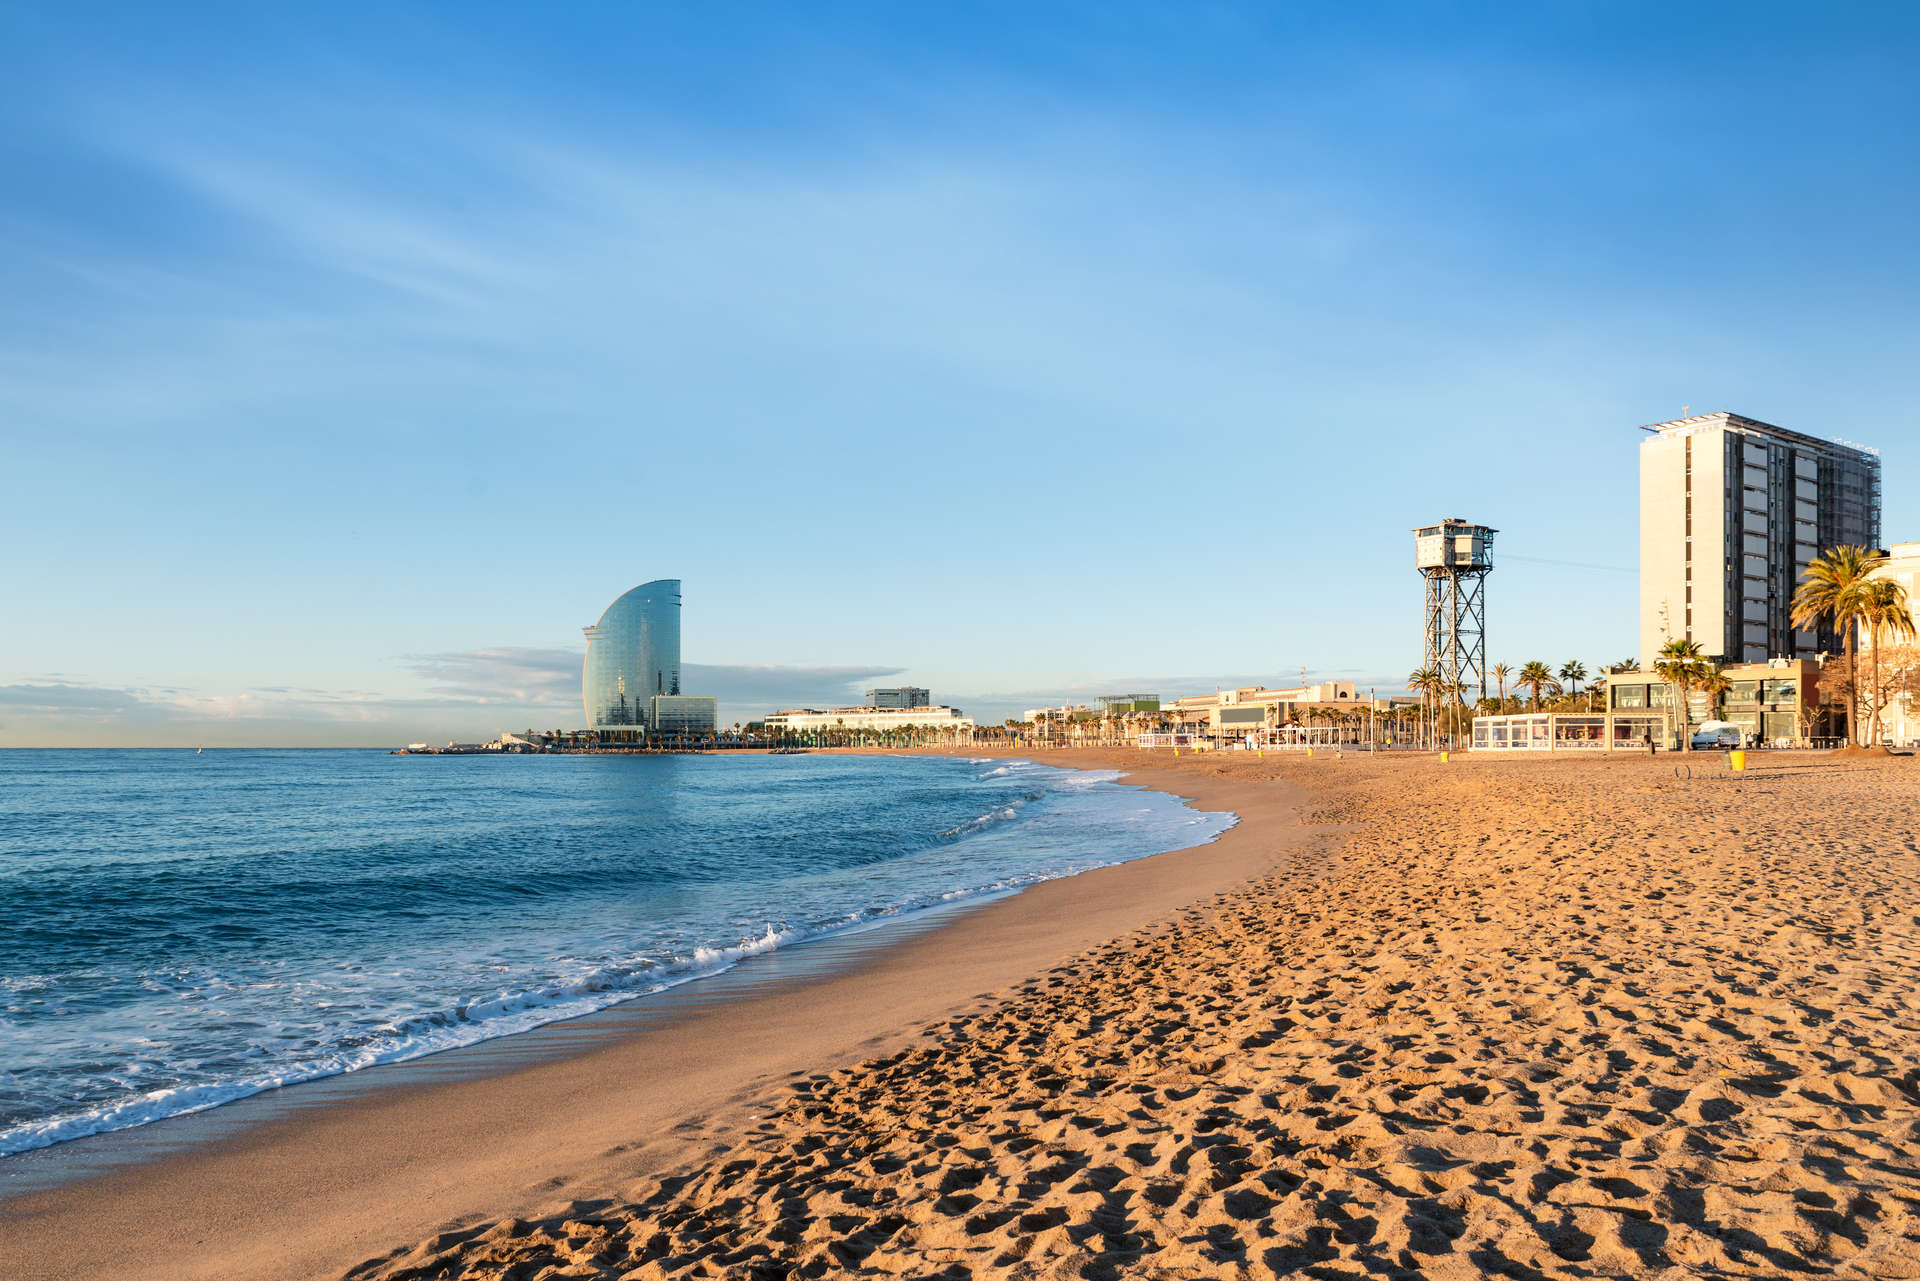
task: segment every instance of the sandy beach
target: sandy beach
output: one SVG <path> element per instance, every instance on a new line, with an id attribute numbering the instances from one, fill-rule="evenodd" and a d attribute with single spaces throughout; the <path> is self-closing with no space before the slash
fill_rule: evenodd
<path id="1" fill-rule="evenodd" d="M 292 1089 L 272 1120 L 65 1186 L 0 1199 L 0 1278 L 31 1280 L 106 1276 L 233 1279 L 335 1277 L 361 1261 L 430 1236 L 514 1216 L 536 1219 L 631 1190 L 636 1179 L 722 1154 L 787 1096 L 789 1082 L 912 1045 L 929 1022 L 975 1015 L 1030 976 L 1300 857 L 1296 794 L 1271 788 L 1237 800 L 1243 823 L 1214 844 L 1051 882 L 965 912 L 937 929 L 905 938 L 823 976 L 786 980 L 785 950 L 740 970 L 767 976 L 708 1000 L 697 983 L 666 1002 L 638 1002 L 583 1020 L 406 1065 Z M 69 1145 L 77 1151 L 154 1142 L 197 1122 L 196 1117 Z M 447 1076 L 442 1062 L 482 1058 L 514 1065 Z M 1200 780 L 1146 770 L 1134 782 L 1178 790 Z M 561 1052 L 519 1055 L 514 1046 L 529 1041 Z M 362 1075 L 387 1082 L 363 1093 L 353 1089 Z"/>
<path id="2" fill-rule="evenodd" d="M 890 950 L 860 970 L 753 999 L 527 1072 L 375 1096 L 160 1164 L 0 1205 L 0 1269 L 12 1275 L 467 1277 L 1443 1277 L 1920 1276 L 1920 855 L 1914 830 L 1916 763 L 1768 756 L 1737 778 L 1722 759 L 1504 760 L 1322 756 L 1156 758 L 1134 779 L 1243 816 L 1218 844 L 1045 885 Z M 1140 767 L 1139 753 L 1049 752 L 1049 764 Z"/>

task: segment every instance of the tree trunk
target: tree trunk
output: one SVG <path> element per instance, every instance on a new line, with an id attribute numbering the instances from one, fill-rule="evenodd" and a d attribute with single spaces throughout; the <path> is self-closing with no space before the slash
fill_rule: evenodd
<path id="1" fill-rule="evenodd" d="M 1877 745 L 1880 740 L 1881 711 L 1880 700 L 1880 648 L 1879 627 L 1877 619 L 1872 628 L 1873 651 L 1872 658 L 1872 682 L 1869 693 L 1872 705 L 1870 725 L 1871 742 L 1868 746 Z"/>
<path id="2" fill-rule="evenodd" d="M 1848 619 L 1845 646 L 1848 675 L 1848 689 L 1847 726 L 1849 743 L 1860 744 L 1858 711 L 1860 702 L 1860 692 L 1857 685 L 1856 654 L 1855 650 L 1856 630 L 1854 620 Z"/>

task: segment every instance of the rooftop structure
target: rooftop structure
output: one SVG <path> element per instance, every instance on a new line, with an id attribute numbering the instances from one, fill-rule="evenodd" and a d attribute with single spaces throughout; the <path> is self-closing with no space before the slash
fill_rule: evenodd
<path id="1" fill-rule="evenodd" d="M 1161 701 L 1158 694 L 1130 693 L 1100 697 L 1102 715 L 1112 717 L 1160 711 Z"/>
<path id="2" fill-rule="evenodd" d="M 1840 648 L 1831 628 L 1797 629 L 1790 623 L 1791 600 L 1806 566 L 1822 551 L 1845 544 L 1875 548 L 1880 542 L 1881 466 L 1877 451 L 1850 442 L 1826 440 L 1723 411 L 1648 425 L 1640 449 L 1640 655 L 1648 663 L 1670 639 L 1692 639 L 1709 656 L 1729 662 L 1812 656 Z"/>
<path id="3" fill-rule="evenodd" d="M 884 709 L 903 709 L 924 708 L 931 705 L 930 690 L 919 687 L 872 688 L 865 692 L 866 706 Z"/>

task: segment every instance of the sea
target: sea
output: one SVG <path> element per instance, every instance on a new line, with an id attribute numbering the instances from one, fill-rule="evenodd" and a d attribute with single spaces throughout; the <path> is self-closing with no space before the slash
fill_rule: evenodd
<path id="1" fill-rule="evenodd" d="M 0 1157 L 226 1103 L 264 1090 L 500 1037 L 717 974 L 758 953 L 888 923 L 1098 867 L 1210 842 L 1234 820 L 1095 773 L 1020 761 L 826 754 L 711 756 L 396 756 L 374 751 L 0 751 Z"/>

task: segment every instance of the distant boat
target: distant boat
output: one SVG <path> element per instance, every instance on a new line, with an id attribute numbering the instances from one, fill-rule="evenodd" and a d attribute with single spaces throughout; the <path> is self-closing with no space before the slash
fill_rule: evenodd
<path id="1" fill-rule="evenodd" d="M 196 748 L 196 755 L 203 754 L 204 750 L 203 748 Z"/>

